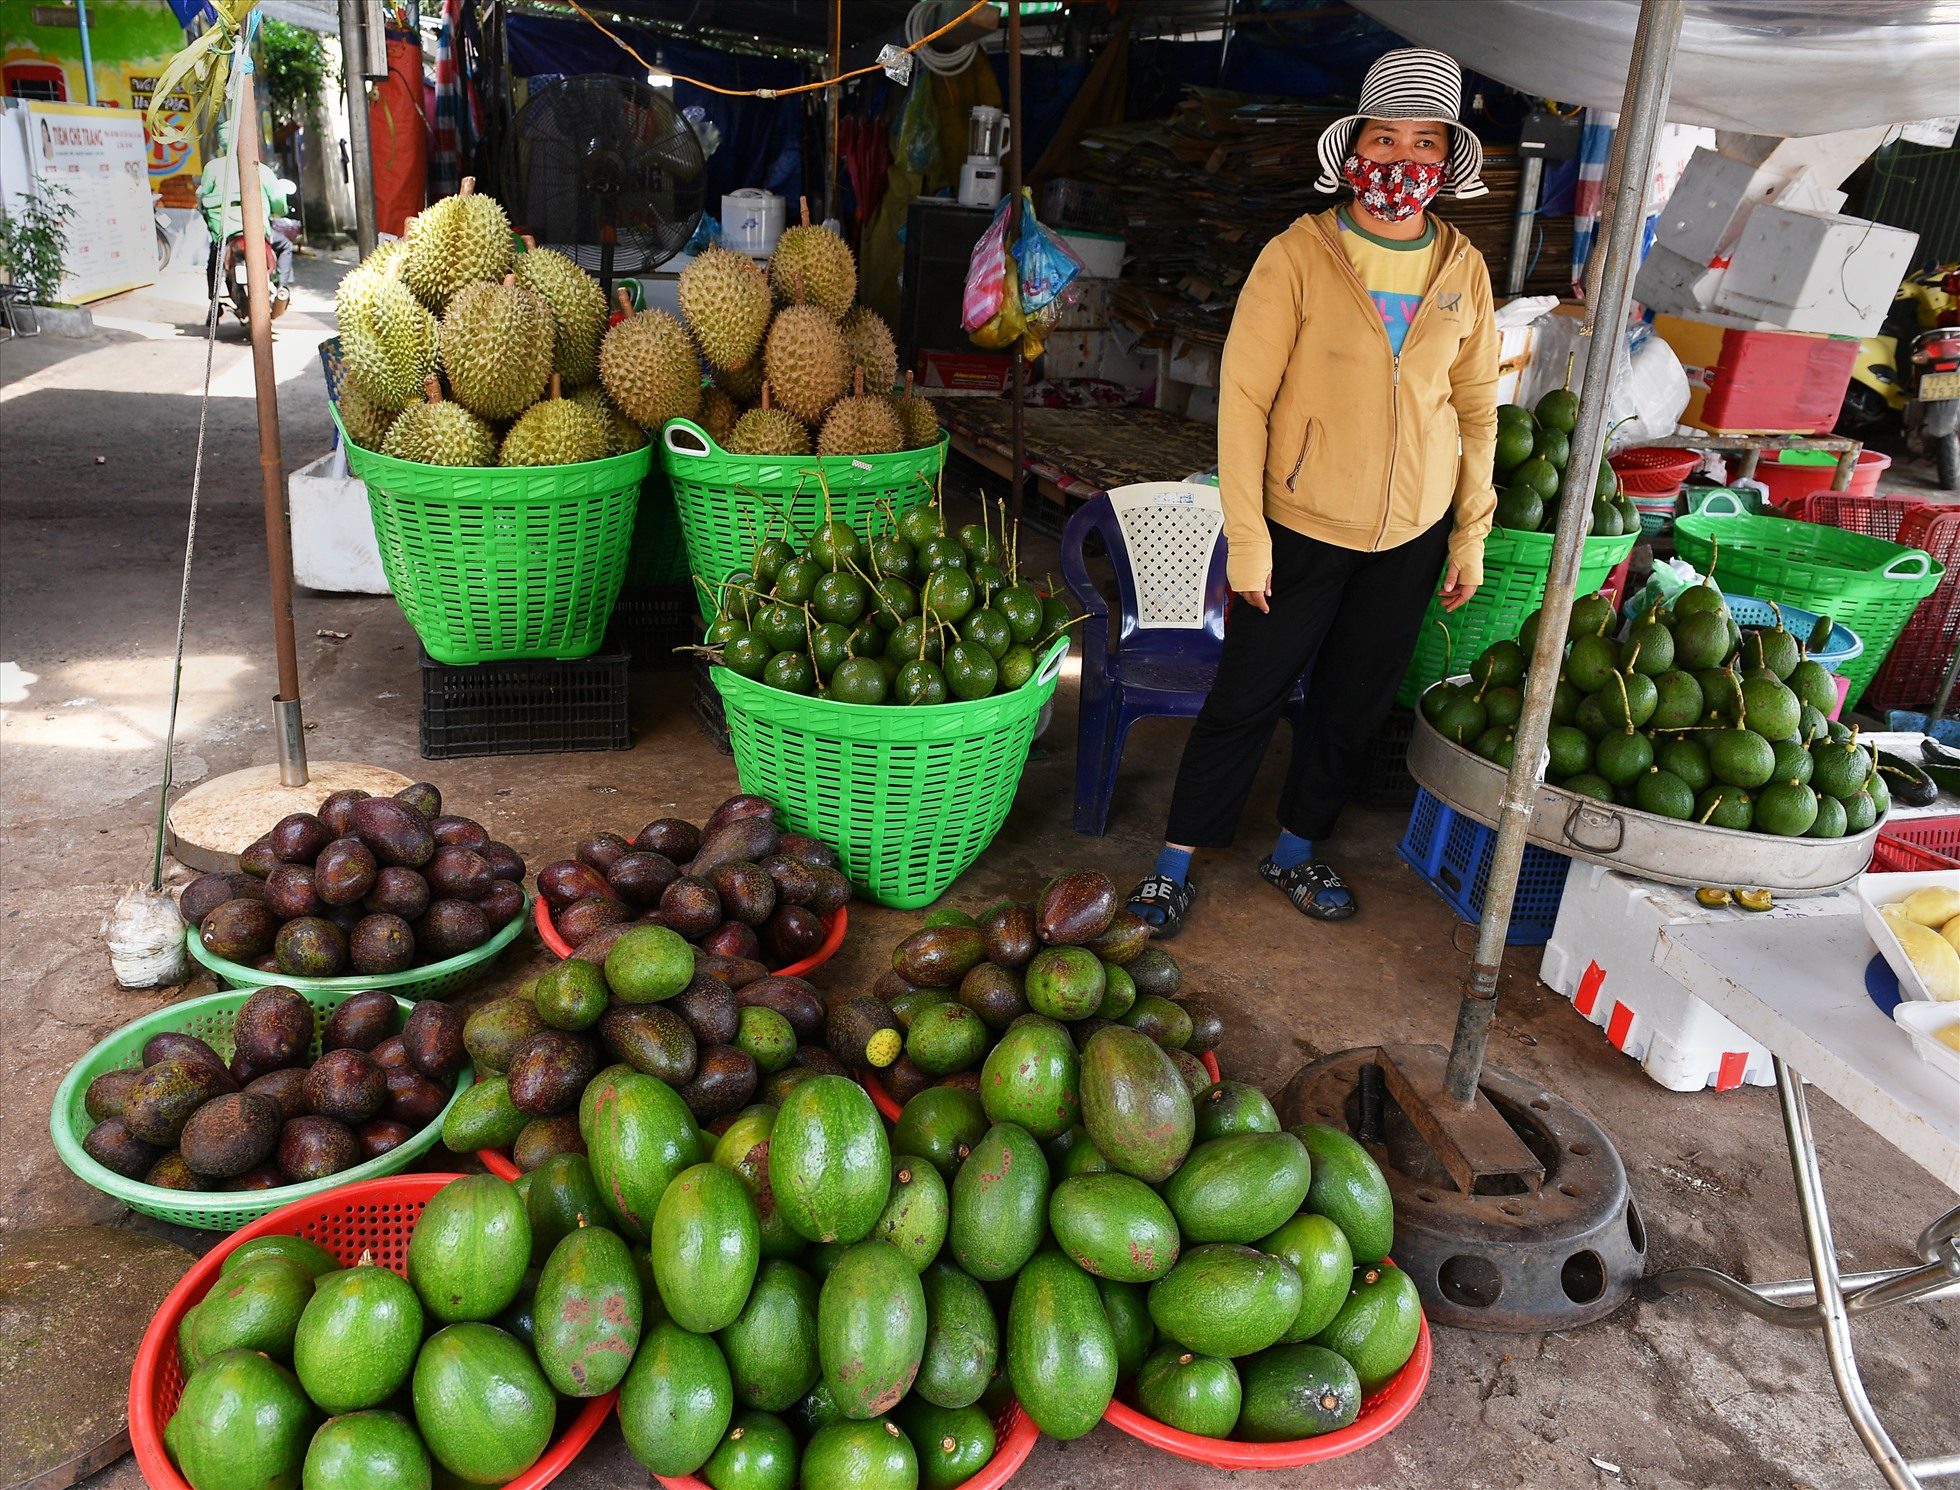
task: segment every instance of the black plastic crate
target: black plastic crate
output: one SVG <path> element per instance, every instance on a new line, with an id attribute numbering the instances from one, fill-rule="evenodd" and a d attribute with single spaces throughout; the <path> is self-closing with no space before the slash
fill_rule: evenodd
<path id="1" fill-rule="evenodd" d="M 1392 712 L 1373 743 L 1366 774 L 1355 796 L 1356 805 L 1375 811 L 1405 811 L 1415 803 L 1419 787 L 1405 764 L 1416 725 L 1416 712 L 1411 709 L 1396 707 Z"/>
<path id="2" fill-rule="evenodd" d="M 693 682 L 692 711 L 701 729 L 720 754 L 732 757 L 733 753 L 722 696 L 712 680 L 710 666 L 705 658 L 697 656 L 692 663 Z"/>
<path id="3" fill-rule="evenodd" d="M 524 660 L 451 667 L 435 661 L 419 649 L 423 688 L 420 747 L 424 759 L 630 749 L 631 742 L 628 709 L 629 653 L 614 642 L 613 649 L 579 660 Z"/>
<path id="4" fill-rule="evenodd" d="M 679 671 L 689 666 L 687 655 L 676 651 L 700 640 L 696 595 L 690 585 L 622 589 L 611 618 L 607 641 L 629 651 L 635 671 Z"/>

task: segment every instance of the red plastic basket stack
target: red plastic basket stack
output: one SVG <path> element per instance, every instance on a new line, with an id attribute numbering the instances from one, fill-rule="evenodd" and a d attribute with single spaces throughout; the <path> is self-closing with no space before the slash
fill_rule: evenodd
<path id="1" fill-rule="evenodd" d="M 1612 453 L 1608 459 L 1627 493 L 1636 498 L 1656 498 L 1676 495 L 1701 458 L 1696 452 L 1666 448 L 1636 447 Z"/>
<path id="2" fill-rule="evenodd" d="M 1920 872 L 1960 868 L 1960 814 L 1891 821 L 1875 840 L 1871 869 L 1876 872 Z"/>

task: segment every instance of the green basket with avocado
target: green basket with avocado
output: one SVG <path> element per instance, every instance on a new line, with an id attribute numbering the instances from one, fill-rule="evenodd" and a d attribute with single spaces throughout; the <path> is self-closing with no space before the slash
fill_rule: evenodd
<path id="1" fill-rule="evenodd" d="M 82 1146 L 94 1122 L 84 1104 L 90 1083 L 108 1072 L 140 1066 L 143 1047 L 153 1036 L 171 1032 L 195 1035 L 228 1060 L 233 1052 L 232 1033 L 238 1012 L 256 990 L 245 988 L 172 1004 L 130 1023 L 96 1044 L 77 1062 L 58 1087 L 51 1110 L 50 1130 L 59 1157 L 77 1177 L 144 1215 L 205 1231 L 232 1231 L 296 1201 L 318 1196 L 355 1182 L 399 1173 L 437 1144 L 448 1108 L 474 1081 L 473 1068 L 466 1063 L 458 1073 L 449 1104 L 409 1139 L 383 1155 L 322 1179 L 260 1191 L 178 1191 L 127 1179 L 94 1160 Z M 366 986 L 359 979 L 339 980 L 359 985 L 331 995 L 297 989 L 315 1011 L 315 1030 L 308 1060 L 319 1057 L 321 1034 L 328 1016 L 341 1002 Z M 413 1006 L 413 999 L 396 997 L 404 1016 Z"/>
<path id="2" fill-rule="evenodd" d="M 1484 553 L 1484 580 L 1468 603 L 1454 613 L 1444 612 L 1439 598 L 1431 596 L 1416 647 L 1395 699 L 1402 707 L 1414 707 L 1428 687 L 1463 668 L 1493 641 L 1515 637 L 1527 616 L 1542 606 L 1555 534 L 1540 532 L 1524 532 L 1498 527 L 1487 535 Z M 1585 594 L 1599 589 L 1614 568 L 1627 558 L 1640 538 L 1638 531 L 1618 536 L 1590 537 L 1584 540 L 1576 593 Z"/>

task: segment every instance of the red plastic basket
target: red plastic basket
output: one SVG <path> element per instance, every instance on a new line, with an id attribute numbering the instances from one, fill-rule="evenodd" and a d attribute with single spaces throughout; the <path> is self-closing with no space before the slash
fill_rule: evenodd
<path id="1" fill-rule="evenodd" d="M 848 925 L 848 911 L 847 906 L 820 919 L 826 933 L 824 941 L 810 956 L 774 971 L 776 976 L 803 976 L 830 960 L 842 944 Z M 535 902 L 534 921 L 541 938 L 549 949 L 561 960 L 570 958 L 575 950 L 557 933 L 544 898 L 540 895 Z"/>
<path id="2" fill-rule="evenodd" d="M 1836 463 L 1820 464 L 1800 461 L 1784 462 L 1782 451 L 1766 452 L 1758 462 L 1754 476 L 1767 487 L 1769 503 L 1782 516 L 1795 517 L 1799 507 L 1810 495 L 1830 489 L 1836 476 Z M 1849 494 L 1869 498 L 1875 495 L 1880 476 L 1891 465 L 1891 457 L 1873 449 L 1863 449 L 1858 456 L 1848 488 Z"/>
<path id="3" fill-rule="evenodd" d="M 889 1121 L 897 1122 L 902 1112 L 901 1106 L 887 1092 L 881 1078 L 877 1073 L 867 1069 L 860 1069 L 857 1073 L 857 1079 L 871 1097 L 879 1112 Z M 1216 1057 L 1212 1052 L 1206 1052 L 1198 1058 L 1214 1081 L 1221 1079 Z"/>
<path id="4" fill-rule="evenodd" d="M 1876 872 L 1916 872 L 1960 868 L 1960 814 L 1890 822 L 1875 840 L 1871 869 Z"/>
<path id="5" fill-rule="evenodd" d="M 131 1447 L 150 1490 L 192 1490 L 171 1463 L 162 1441 L 162 1430 L 176 1409 L 184 1387 L 177 1355 L 178 1327 L 185 1313 L 202 1299 L 217 1280 L 223 1261 L 239 1244 L 267 1234 L 297 1235 L 316 1242 L 351 1267 L 367 1251 L 379 1263 L 405 1275 L 408 1244 L 414 1223 L 435 1193 L 460 1175 L 417 1173 L 361 1182 L 283 1207 L 225 1238 L 198 1260 L 160 1306 L 141 1342 L 131 1377 L 128 1416 Z M 539 1490 L 563 1472 L 594 1435 L 612 1408 L 616 1393 L 588 1400 L 568 1427 L 528 1471 L 507 1483 L 503 1490 Z"/>
<path id="6" fill-rule="evenodd" d="M 1415 1351 L 1392 1382 L 1364 1402 L 1356 1421 L 1344 1429 L 1311 1438 L 1281 1442 L 1255 1443 L 1205 1437 L 1182 1432 L 1142 1413 L 1118 1399 L 1111 1402 L 1104 1420 L 1126 1433 L 1189 1462 L 1220 1469 L 1279 1469 L 1322 1462 L 1350 1454 L 1380 1439 L 1411 1413 L 1427 1385 L 1432 1359 L 1430 1330 L 1425 1316 L 1421 1319 Z"/>
<path id="7" fill-rule="evenodd" d="M 1626 492 L 1634 496 L 1663 496 L 1675 493 L 1700 462 L 1697 452 L 1667 448 L 1636 447 L 1615 452 L 1608 457 L 1609 463 L 1617 474 Z"/>
<path id="8" fill-rule="evenodd" d="M 994 1420 L 997 1439 L 994 1456 L 979 1472 L 959 1484 L 953 1490 L 997 1490 L 1008 1482 L 1029 1456 L 1039 1436 L 1039 1430 L 1016 1403 L 1012 1403 Z M 694 1476 L 668 1477 L 654 1474 L 653 1481 L 669 1490 L 712 1490 L 705 1482 Z"/>
<path id="9" fill-rule="evenodd" d="M 1866 694 L 1875 708 L 1919 710 L 1933 703 L 1960 643 L 1960 506 L 1928 503 L 1904 512 L 1895 542 L 1925 551 L 1947 570 L 1939 586 L 1916 607 Z"/>
<path id="10" fill-rule="evenodd" d="M 1825 490 L 1810 493 L 1803 497 L 1789 515 L 1805 520 L 1893 542 L 1899 541 L 1900 527 L 1907 515 L 1919 508 L 1935 505 L 1926 499 L 1901 493 L 1858 494 Z"/>

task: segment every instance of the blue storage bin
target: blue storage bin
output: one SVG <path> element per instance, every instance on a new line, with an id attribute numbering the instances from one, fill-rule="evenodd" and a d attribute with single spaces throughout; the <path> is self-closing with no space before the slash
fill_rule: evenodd
<path id="1" fill-rule="evenodd" d="M 1420 789 L 1398 854 L 1466 921 L 1480 924 L 1497 836 L 1495 831 L 1456 811 L 1425 789 Z M 1544 945 L 1552 935 L 1571 859 L 1529 843 L 1524 850 L 1506 941 L 1508 945 Z"/>

